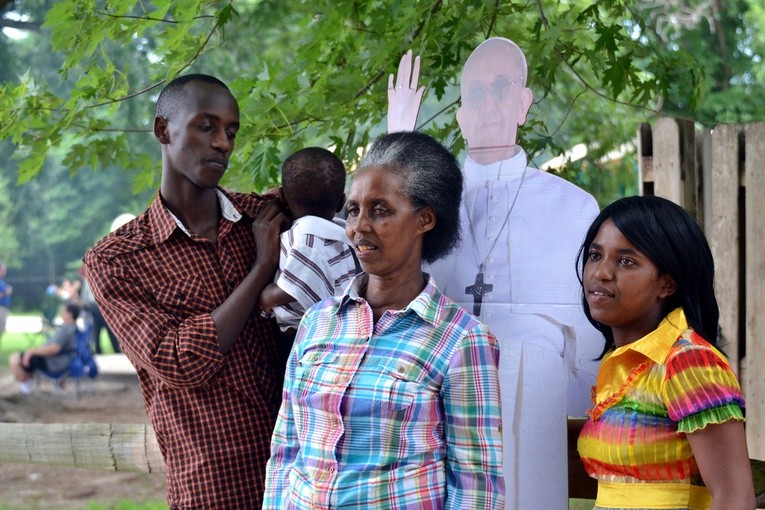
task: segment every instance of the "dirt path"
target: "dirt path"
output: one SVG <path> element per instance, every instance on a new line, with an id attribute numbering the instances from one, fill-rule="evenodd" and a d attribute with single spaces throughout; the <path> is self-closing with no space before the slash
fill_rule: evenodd
<path id="1" fill-rule="evenodd" d="M 60 468 L 20 464 L 2 464 L 0 468 L 0 501 L 8 509 L 31 510 L 39 509 L 54 510 L 83 509 L 91 500 L 109 504 L 125 499 L 136 501 L 165 501 L 165 483 L 163 474 L 120 473 L 72 468 Z M 75 400 L 70 392 L 54 395 L 51 382 L 45 380 L 34 395 L 18 395 L 16 384 L 9 372 L 7 361 L 3 360 L 0 369 L 0 422 L 33 423 L 148 423 L 134 374 L 103 374 L 95 381 L 92 394 L 84 394 Z"/>

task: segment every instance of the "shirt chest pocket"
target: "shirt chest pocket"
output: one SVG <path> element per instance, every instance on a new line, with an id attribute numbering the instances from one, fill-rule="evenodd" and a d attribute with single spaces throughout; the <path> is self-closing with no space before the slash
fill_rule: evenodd
<path id="1" fill-rule="evenodd" d="M 339 353 L 332 351 L 325 351 L 313 349 L 303 353 L 299 360 L 295 375 L 295 382 L 298 387 L 302 389 L 309 387 L 314 391 L 321 391 L 322 388 L 329 388 L 336 382 L 340 372 L 339 361 Z"/>
<path id="2" fill-rule="evenodd" d="M 430 384 L 426 372 L 420 364 L 406 359 L 394 359 L 384 365 L 382 374 L 383 386 L 383 405 L 392 411 L 405 411 L 414 404 L 427 405 L 438 400 L 438 390 L 434 385 Z"/>
<path id="3" fill-rule="evenodd" d="M 183 317 L 200 313 L 206 313 L 212 311 L 216 306 L 209 294 L 204 284 L 198 279 L 190 279 L 186 278 L 173 281 L 155 290 L 155 297 L 160 306 L 167 312 L 174 315 Z"/>

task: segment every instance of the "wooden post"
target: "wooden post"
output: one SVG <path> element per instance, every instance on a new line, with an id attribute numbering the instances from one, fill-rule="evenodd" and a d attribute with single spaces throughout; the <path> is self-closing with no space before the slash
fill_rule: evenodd
<path id="1" fill-rule="evenodd" d="M 654 194 L 670 200 L 685 207 L 684 187 L 682 181 L 681 156 L 680 129 L 676 120 L 672 118 L 661 118 L 654 124 L 652 132 L 653 148 Z"/>
<path id="2" fill-rule="evenodd" d="M 151 425 L 137 424 L 49 424 L 3 423 L 0 426 L 0 463 L 19 463 L 104 470 L 153 473 L 164 472 L 165 466 Z"/>
<path id="3" fill-rule="evenodd" d="M 707 142 L 711 148 L 709 168 L 705 173 L 704 189 L 706 210 L 705 232 L 715 261 L 715 290 L 720 308 L 720 324 L 722 333 L 721 346 L 728 356 L 733 369 L 739 374 L 739 288 L 740 283 L 739 274 L 740 252 L 738 203 L 739 189 L 738 127 L 730 125 L 719 125 L 712 131 Z"/>
<path id="4" fill-rule="evenodd" d="M 653 156 L 652 133 L 650 124 L 646 123 L 641 123 L 638 130 L 637 135 L 638 174 L 639 195 L 653 195 L 654 181 Z"/>
<path id="5" fill-rule="evenodd" d="M 747 441 L 751 457 L 765 459 L 765 431 L 762 426 L 765 422 L 765 373 L 762 369 L 765 358 L 765 318 L 763 314 L 765 307 L 765 231 L 762 220 L 765 215 L 765 139 L 765 123 L 746 125 L 745 132 L 746 147 L 745 166 L 745 216 L 746 266 L 745 271 L 746 293 L 746 349 L 745 394 L 747 406 Z"/>

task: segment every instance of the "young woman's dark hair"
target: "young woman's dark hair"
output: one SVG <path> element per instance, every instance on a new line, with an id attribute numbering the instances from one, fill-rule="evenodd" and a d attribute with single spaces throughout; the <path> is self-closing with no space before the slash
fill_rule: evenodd
<path id="1" fill-rule="evenodd" d="M 660 275 L 669 274 L 677 286 L 676 292 L 665 300 L 665 315 L 677 307 L 683 308 L 690 327 L 712 344 L 717 346 L 719 310 L 714 291 L 714 263 L 710 248 L 702 230 L 694 218 L 681 207 L 666 199 L 654 196 L 634 196 L 617 200 L 603 209 L 590 226 L 577 258 L 579 282 L 584 286 L 582 278 L 589 248 L 604 221 L 610 219 L 622 234 L 657 266 Z M 615 347 L 613 335 L 610 327 L 596 321 L 592 318 L 586 298 L 583 292 L 582 301 L 585 314 L 594 327 L 603 333 L 606 339 L 603 355 Z"/>

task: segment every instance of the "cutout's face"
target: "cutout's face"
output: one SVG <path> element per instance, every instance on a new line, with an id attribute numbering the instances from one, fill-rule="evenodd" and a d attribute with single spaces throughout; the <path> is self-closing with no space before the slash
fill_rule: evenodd
<path id="1" fill-rule="evenodd" d="M 533 99 L 532 91 L 525 87 L 525 64 L 518 48 L 511 43 L 501 39 L 492 39 L 478 47 L 466 62 L 461 79 L 461 105 L 457 113 L 457 119 L 463 136 L 467 142 L 471 157 L 482 163 L 491 163 L 512 156 L 515 152 L 515 146 L 518 126 L 523 124 Z"/>

